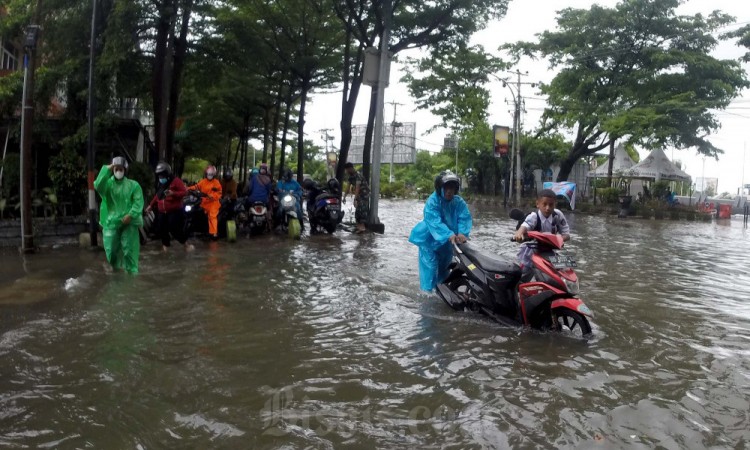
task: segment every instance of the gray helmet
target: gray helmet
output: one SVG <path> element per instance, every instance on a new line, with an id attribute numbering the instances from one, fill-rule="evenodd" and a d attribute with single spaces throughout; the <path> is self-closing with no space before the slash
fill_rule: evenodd
<path id="1" fill-rule="evenodd" d="M 128 164 L 127 160 L 123 157 L 121 156 L 117 156 L 119 157 L 114 157 L 111 164 L 124 167 L 126 169 L 128 169 Z"/>
<path id="2" fill-rule="evenodd" d="M 162 174 L 166 174 L 164 175 L 169 176 L 172 174 L 172 170 L 170 165 L 168 163 L 164 162 L 159 162 L 156 167 L 155 172 L 157 175 Z"/>
<path id="3" fill-rule="evenodd" d="M 450 171 L 442 171 L 435 179 L 435 189 L 438 195 L 442 195 L 442 188 L 447 184 L 453 184 L 456 188 L 456 193 L 458 193 L 460 189 L 460 180 L 457 175 Z"/>

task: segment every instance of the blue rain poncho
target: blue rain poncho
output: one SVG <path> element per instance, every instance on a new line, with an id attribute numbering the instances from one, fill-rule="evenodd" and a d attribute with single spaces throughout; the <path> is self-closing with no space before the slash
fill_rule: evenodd
<path id="1" fill-rule="evenodd" d="M 424 208 L 424 219 L 413 228 L 408 241 L 419 247 L 419 262 L 420 288 L 425 291 L 431 291 L 449 275 L 448 269 L 453 255 L 453 249 L 449 240 L 452 235 L 462 234 L 468 237 L 472 227 L 472 219 L 467 204 L 458 194 L 449 202 L 444 199 L 441 188 L 440 196 L 436 190 L 428 199 Z"/>

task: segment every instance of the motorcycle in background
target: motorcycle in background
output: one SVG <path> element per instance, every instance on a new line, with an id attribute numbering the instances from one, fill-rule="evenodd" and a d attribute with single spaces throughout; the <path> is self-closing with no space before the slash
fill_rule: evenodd
<path id="1" fill-rule="evenodd" d="M 329 180 L 325 188 L 320 189 L 312 179 L 305 183 L 305 187 L 310 197 L 307 204 L 308 210 L 308 216 L 311 234 L 317 232 L 322 228 L 330 234 L 334 233 L 344 217 L 344 213 L 341 208 L 341 191 L 338 185 L 336 178 Z"/>
<path id="2" fill-rule="evenodd" d="M 297 213 L 299 200 L 296 196 L 289 193 L 284 193 L 278 201 L 280 205 L 281 214 L 278 220 L 277 229 L 284 234 L 288 234 L 291 239 L 300 239 L 301 235 L 301 229 L 300 218 Z"/>

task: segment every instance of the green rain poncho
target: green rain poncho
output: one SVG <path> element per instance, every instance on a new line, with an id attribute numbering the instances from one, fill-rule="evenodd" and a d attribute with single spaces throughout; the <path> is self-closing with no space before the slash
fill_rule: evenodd
<path id="1" fill-rule="evenodd" d="M 100 220 L 103 230 L 103 242 L 108 262 L 116 269 L 123 269 L 132 274 L 138 274 L 138 268 L 140 244 L 139 227 L 143 225 L 142 213 L 144 201 L 141 187 L 137 182 L 126 177 L 121 180 L 117 180 L 108 166 L 103 166 L 94 183 L 94 187 L 101 197 Z M 126 215 L 130 215 L 132 221 L 127 225 L 122 224 L 122 220 Z"/>

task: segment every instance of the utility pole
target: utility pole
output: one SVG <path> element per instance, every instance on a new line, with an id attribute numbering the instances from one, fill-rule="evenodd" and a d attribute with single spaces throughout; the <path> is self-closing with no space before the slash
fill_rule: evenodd
<path id="1" fill-rule="evenodd" d="M 90 49 L 89 79 L 88 90 L 88 145 L 87 156 L 88 190 L 89 228 L 91 247 L 97 247 L 97 236 L 98 229 L 97 206 L 94 185 L 96 175 L 95 160 L 95 128 L 94 124 L 96 103 L 94 75 L 95 62 L 97 6 L 98 0 L 92 0 L 92 13 L 91 26 Z"/>
<path id="2" fill-rule="evenodd" d="M 517 133 L 518 138 L 513 140 L 516 142 L 516 205 L 520 205 L 521 189 L 521 180 L 522 174 L 520 150 L 521 118 L 521 106 L 522 102 L 521 87 L 522 84 L 530 84 L 521 82 L 521 75 L 526 75 L 529 73 L 522 74 L 518 69 L 513 73 L 517 75 L 517 89 L 516 114 L 516 121 Z"/>
<path id="3" fill-rule="evenodd" d="M 325 142 L 325 147 L 326 151 L 325 155 L 326 163 L 327 176 L 329 179 L 333 177 L 333 173 L 332 173 L 335 168 L 332 168 L 332 161 L 330 156 L 329 146 L 329 142 L 335 138 L 328 133 L 334 130 L 330 129 L 321 129 L 320 132 L 325 133 L 321 137 Z"/>
<path id="4" fill-rule="evenodd" d="M 34 251 L 32 221 L 31 212 L 32 152 L 31 145 L 34 107 L 33 100 L 35 61 L 35 53 L 40 27 L 36 25 L 30 25 L 26 30 L 24 48 L 25 52 L 24 59 L 24 80 L 22 96 L 21 137 L 20 179 L 21 189 L 21 236 L 22 240 L 21 251 L 26 254 Z"/>
<path id="5" fill-rule="evenodd" d="M 368 225 L 371 230 L 381 233 L 384 233 L 384 227 L 380 223 L 378 215 L 378 207 L 380 192 L 380 177 L 381 155 L 383 139 L 384 93 L 386 87 L 389 61 L 389 49 L 390 33 L 392 10 L 392 0 L 384 0 L 382 6 L 383 28 L 380 45 L 379 66 L 377 84 L 378 88 L 377 93 L 374 139 L 371 180 L 370 207 L 369 221 Z"/>
<path id="6" fill-rule="evenodd" d="M 394 110 L 394 114 L 392 123 L 391 138 L 391 148 L 390 161 L 389 180 L 389 184 L 394 182 L 393 168 L 393 164 L 394 154 L 396 143 L 396 127 L 401 126 L 401 124 L 396 121 L 397 113 L 397 106 L 402 106 L 403 104 L 396 102 L 388 102 L 389 105 L 393 105 Z"/>
<path id="7" fill-rule="evenodd" d="M 328 133 L 334 130 L 331 129 L 322 129 L 318 132 L 324 133 L 321 137 L 325 142 L 326 154 L 328 153 L 329 149 L 329 141 L 333 140 L 335 138 Z"/>

